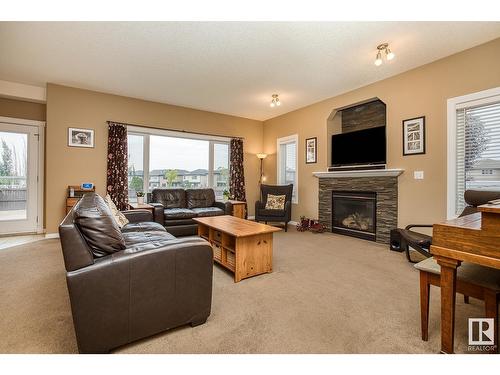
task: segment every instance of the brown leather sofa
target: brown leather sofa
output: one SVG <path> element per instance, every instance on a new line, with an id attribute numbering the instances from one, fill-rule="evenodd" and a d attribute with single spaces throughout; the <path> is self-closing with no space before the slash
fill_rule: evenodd
<path id="1" fill-rule="evenodd" d="M 74 207 L 59 226 L 59 230 L 66 271 L 66 275 L 78 348 L 81 353 L 101 353 L 134 341 L 169 329 L 187 324 L 194 326 L 205 323 L 211 311 L 212 287 L 212 250 L 208 242 L 198 238 L 177 239 L 157 223 L 153 222 L 152 212 L 145 210 L 124 211 L 130 223 L 120 229 L 102 197 L 92 193 L 84 196 Z"/>
<path id="2" fill-rule="evenodd" d="M 232 211 L 232 204 L 229 202 L 222 202 L 216 201 L 213 189 L 153 189 L 151 196 L 151 200 L 150 204 L 154 206 L 154 214 L 155 222 L 164 225 L 168 232 L 176 236 L 188 236 L 197 234 L 197 225 L 193 218 L 200 217 L 227 215 L 231 215 Z"/>

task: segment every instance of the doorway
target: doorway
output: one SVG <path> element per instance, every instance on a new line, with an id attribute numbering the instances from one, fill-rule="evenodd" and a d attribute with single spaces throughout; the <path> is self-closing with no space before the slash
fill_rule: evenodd
<path id="1" fill-rule="evenodd" d="M 43 182 L 41 176 L 43 157 L 43 146 L 44 122 L 0 117 L 0 235 L 26 233 L 41 233 L 43 229 L 42 216 L 42 186 Z"/>

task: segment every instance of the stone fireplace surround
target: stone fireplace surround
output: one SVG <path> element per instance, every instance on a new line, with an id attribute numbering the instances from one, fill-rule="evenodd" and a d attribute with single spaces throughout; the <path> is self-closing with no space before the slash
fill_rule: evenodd
<path id="1" fill-rule="evenodd" d="M 398 176 L 404 171 L 401 169 L 384 169 L 380 170 L 369 170 L 326 172 L 317 172 L 313 174 L 319 179 L 319 221 L 328 231 L 332 232 L 332 191 L 375 192 L 377 196 L 376 215 L 376 241 L 382 243 L 389 243 L 391 229 L 397 228 L 398 216 Z"/>

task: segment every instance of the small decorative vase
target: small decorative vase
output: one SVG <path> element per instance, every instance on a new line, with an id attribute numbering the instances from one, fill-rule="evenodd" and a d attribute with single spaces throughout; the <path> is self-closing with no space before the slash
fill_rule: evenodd
<path id="1" fill-rule="evenodd" d="M 140 204 L 144 204 L 144 197 L 137 197 L 137 203 Z"/>

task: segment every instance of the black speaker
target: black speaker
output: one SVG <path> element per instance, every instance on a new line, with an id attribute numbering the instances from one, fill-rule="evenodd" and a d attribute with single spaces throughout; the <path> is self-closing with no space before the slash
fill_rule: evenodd
<path id="1" fill-rule="evenodd" d="M 394 229 L 390 231 L 390 250 L 399 252 L 403 252 L 404 250 L 401 245 L 401 234 L 399 230 L 400 229 Z"/>

